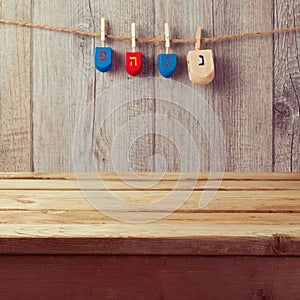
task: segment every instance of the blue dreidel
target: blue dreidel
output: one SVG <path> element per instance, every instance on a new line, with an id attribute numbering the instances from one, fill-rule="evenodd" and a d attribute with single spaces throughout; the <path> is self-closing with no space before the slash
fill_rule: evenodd
<path id="1" fill-rule="evenodd" d="M 106 72 L 110 70 L 112 66 L 112 48 L 108 47 L 96 47 L 95 52 L 95 68 L 100 71 L 102 72 Z"/>
<path id="2" fill-rule="evenodd" d="M 175 73 L 177 64 L 177 58 L 176 54 L 169 54 L 170 49 L 170 45 L 169 28 L 168 23 L 165 23 L 165 33 L 166 45 L 165 43 L 166 50 L 166 54 L 158 54 L 158 67 L 160 74 L 166 78 L 170 77 Z"/>
<path id="3" fill-rule="evenodd" d="M 177 64 L 177 58 L 176 54 L 158 54 L 158 67 L 160 74 L 166 78 L 168 78 L 170 77 L 175 73 Z"/>
<path id="4" fill-rule="evenodd" d="M 105 47 L 105 18 L 101 18 L 101 37 L 102 47 L 96 47 L 95 52 L 95 68 L 100 71 L 102 72 L 106 72 L 110 70 L 112 66 L 112 48 L 108 47 Z"/>

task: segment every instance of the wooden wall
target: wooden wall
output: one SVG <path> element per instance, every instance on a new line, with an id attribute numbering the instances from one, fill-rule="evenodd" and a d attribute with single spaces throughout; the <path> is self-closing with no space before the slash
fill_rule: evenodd
<path id="1" fill-rule="evenodd" d="M 0 24 L 0 171 L 73 171 L 71 150 L 75 127 L 84 108 L 95 101 L 96 95 L 119 82 L 130 79 L 123 68 L 125 51 L 130 49 L 130 44 L 122 42 L 111 42 L 117 63 L 108 74 L 96 73 L 93 64 L 94 47 L 101 44 L 98 39 Z M 202 94 L 214 110 L 222 125 L 226 137 L 227 171 L 300 171 L 300 107 L 299 32 L 259 38 L 238 40 L 204 46 L 213 48 L 216 62 L 216 77 L 212 85 L 198 88 L 188 81 L 185 58 L 192 45 L 175 45 L 172 50 L 178 54 L 178 70 L 172 80 L 183 83 Z M 133 1 L 109 0 L 94 1 L 56 0 L 41 1 L 25 0 L 0 0 L 0 17 L 91 31 L 99 31 L 101 16 L 108 18 L 110 34 L 126 36 L 130 35 L 130 22 L 135 21 L 137 25 L 137 36 L 152 37 L 163 37 L 163 22 L 169 22 L 173 38 L 194 38 L 197 24 L 202 25 L 204 37 L 235 34 L 243 32 L 300 26 L 300 0 L 190 0 L 137 0 Z M 142 100 L 135 105 L 129 105 L 115 117 L 112 124 L 108 124 L 97 137 L 97 156 L 99 169 L 103 171 L 114 170 L 108 149 L 114 133 L 125 121 L 140 115 L 166 111 L 182 123 L 189 124 L 189 131 L 199 139 L 202 172 L 209 168 L 209 151 L 198 124 L 189 120 L 178 108 L 166 107 L 156 99 Z M 161 170 L 152 158 L 155 153 L 165 156 L 167 171 L 193 171 L 193 158 L 186 166 L 179 166 L 177 150 L 170 140 L 151 134 L 135 142 L 130 153 L 130 171 Z M 163 45 L 146 44 L 139 48 L 145 56 L 144 70 L 140 77 L 159 76 L 156 66 L 156 55 L 164 51 Z M 93 116 L 90 126 L 91 131 L 97 116 Z M 190 144 L 184 146 L 188 152 Z M 98 101 L 95 106 L 103 104 Z M 169 126 L 170 135 L 173 129 Z"/>

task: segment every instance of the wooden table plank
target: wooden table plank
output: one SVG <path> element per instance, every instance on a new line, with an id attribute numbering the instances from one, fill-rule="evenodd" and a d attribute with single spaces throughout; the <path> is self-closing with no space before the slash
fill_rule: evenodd
<path id="1" fill-rule="evenodd" d="M 299 226 L 295 227 L 291 226 L 288 229 L 281 226 L 269 226 L 268 230 L 262 234 L 258 232 L 256 226 L 213 226 L 200 230 L 196 237 L 188 236 L 190 231 L 190 227 L 186 226 L 185 230 L 179 230 L 177 237 L 162 237 L 158 235 L 154 238 L 146 238 L 142 235 L 136 234 L 127 234 L 125 239 L 118 236 L 110 236 L 108 232 L 120 230 L 120 226 L 113 224 L 106 226 L 99 225 L 92 227 L 88 225 L 78 225 L 75 229 L 72 225 L 64 225 L 62 226 L 54 225 L 43 228 L 38 224 L 31 225 L 25 224 L 19 227 L 8 225 L 1 226 L 5 229 L 5 234 L 0 237 L 0 254 L 82 254 L 115 255 L 213 255 L 267 256 L 300 256 L 300 240 L 299 236 L 300 232 Z M 174 227 L 170 226 L 160 227 L 160 229 L 164 228 L 168 232 L 174 232 Z M 99 239 L 99 234 L 107 231 L 107 236 Z M 285 234 L 277 234 L 273 232 L 285 232 Z M 153 226 L 151 229 L 155 233 Z"/>
<path id="2" fill-rule="evenodd" d="M 0 174 L 0 253 L 29 253 L 33 254 L 44 253 L 61 254 L 68 248 L 71 254 L 138 254 L 138 250 L 141 254 L 234 255 L 300 255 L 300 174 L 240 174 L 226 173 L 220 189 L 216 194 L 214 200 L 204 209 L 199 209 L 199 200 L 208 177 L 206 173 L 195 174 L 187 173 L 178 181 L 179 174 L 155 174 L 157 178 L 163 178 L 153 189 L 139 190 L 131 185 L 151 184 L 151 173 L 138 174 L 144 179 L 137 180 L 134 174 L 103 174 L 104 183 L 109 185 L 113 194 L 131 203 L 146 203 L 163 198 L 175 184 L 182 185 L 182 191 L 172 191 L 171 198 L 175 201 L 186 196 L 192 182 L 196 182 L 196 191 L 191 191 L 191 196 L 182 207 L 169 214 L 169 207 L 162 202 L 158 209 L 145 206 L 142 211 L 138 206 L 132 206 L 124 211 L 115 204 L 105 209 L 103 214 L 96 210 L 85 198 L 79 188 L 74 175 L 69 173 L 59 174 L 12 174 Z M 121 222 L 104 215 L 112 212 L 123 216 L 128 212 L 133 213 L 137 221 L 141 221 L 145 216 L 158 217 L 158 222 L 131 224 Z M 96 187 L 98 174 L 88 174 L 85 182 L 92 188 Z M 111 194 L 100 190 L 96 190 L 90 194 L 104 200 Z M 160 213 L 164 213 L 167 217 L 161 218 Z"/>
<path id="3" fill-rule="evenodd" d="M 280 212 L 276 213 L 269 213 L 237 212 L 233 213 L 229 212 L 208 212 L 203 210 L 182 212 L 171 212 L 168 217 L 168 211 L 161 209 L 154 211 L 152 209 L 140 211 L 138 208 L 126 211 L 118 209 L 112 209 L 102 210 L 105 215 L 115 211 L 117 215 L 125 215 L 136 211 L 136 218 L 131 218 L 132 222 L 141 222 L 144 216 L 148 216 L 154 219 L 162 213 L 166 212 L 167 217 L 156 222 L 158 229 L 161 224 L 170 224 L 174 229 L 178 227 L 185 227 L 186 224 L 193 226 L 195 231 L 190 232 L 191 235 L 199 232 L 197 226 L 222 225 L 246 225 L 250 224 L 255 225 L 263 232 L 265 225 L 281 225 L 287 227 L 291 225 L 300 227 L 300 213 L 292 213 L 294 212 L 284 213 Z M 6 211 L 0 211 L 0 219 L 2 224 L 40 224 L 44 228 L 49 224 L 72 224 L 75 228 L 79 224 L 88 224 L 92 226 L 99 224 L 111 224 L 120 222 L 104 215 L 97 210 L 83 211 L 45 210 L 37 211 L 10 210 Z M 147 226 L 144 224 L 138 224 L 133 228 L 136 233 L 144 231 L 146 238 L 149 234 L 150 238 L 154 233 L 146 231 Z M 176 236 L 176 229 L 173 234 Z M 165 232 L 162 229 L 162 234 Z"/>
<path id="4" fill-rule="evenodd" d="M 231 211 L 244 212 L 248 211 L 257 212 L 299 212 L 300 206 L 299 191 L 272 191 L 272 194 L 268 191 L 218 191 L 213 200 L 202 210 L 207 211 Z M 77 210 L 81 211 L 94 209 L 90 203 L 89 203 L 81 191 L 57 191 L 53 190 L 49 191 L 41 190 L 14 190 L 0 191 L 0 210 L 25 210 L 29 211 L 40 210 Z M 169 191 L 132 191 L 129 193 L 126 191 L 114 191 L 114 195 L 130 203 L 148 203 L 160 199 L 169 194 Z M 178 210 L 182 212 L 189 210 L 195 210 L 199 209 L 199 201 L 203 192 L 195 191 L 191 195 L 187 201 Z M 186 196 L 186 192 L 176 191 L 172 194 L 174 198 Z M 100 198 L 106 197 L 108 193 L 99 191 L 96 195 Z M 163 202 L 160 206 L 164 207 Z"/>

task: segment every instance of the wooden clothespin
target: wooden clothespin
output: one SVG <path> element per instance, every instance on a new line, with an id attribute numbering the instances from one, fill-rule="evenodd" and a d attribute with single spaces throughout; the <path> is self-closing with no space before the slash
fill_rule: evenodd
<path id="1" fill-rule="evenodd" d="M 112 66 L 112 48 L 108 47 L 105 47 L 105 37 L 106 39 L 105 25 L 106 21 L 105 18 L 101 18 L 101 42 L 102 46 L 100 47 L 96 47 L 95 52 L 95 65 L 96 69 L 102 72 L 106 72 L 110 70 Z"/>
<path id="2" fill-rule="evenodd" d="M 176 54 L 170 54 L 170 38 L 169 27 L 168 23 L 165 23 L 165 42 L 166 54 L 158 54 L 158 67 L 160 74 L 166 78 L 170 77 L 175 73 L 177 64 L 177 58 Z"/>
<path id="3" fill-rule="evenodd" d="M 141 73 L 142 71 L 142 52 L 136 52 L 136 32 L 135 23 L 132 23 L 131 29 L 132 33 L 132 52 L 126 52 L 126 69 L 127 73 L 133 76 L 135 76 Z"/>
<path id="4" fill-rule="evenodd" d="M 163 24 L 165 25 L 165 42 L 166 54 L 169 54 L 170 48 L 170 34 L 169 27 L 168 23 Z"/>
<path id="5" fill-rule="evenodd" d="M 189 79 L 194 83 L 198 85 L 206 85 L 210 83 L 214 78 L 214 62 L 212 50 L 209 49 L 205 50 L 200 50 L 201 46 L 201 28 L 199 25 L 197 28 L 196 37 L 195 50 L 189 52 L 187 56 L 188 69 Z"/>

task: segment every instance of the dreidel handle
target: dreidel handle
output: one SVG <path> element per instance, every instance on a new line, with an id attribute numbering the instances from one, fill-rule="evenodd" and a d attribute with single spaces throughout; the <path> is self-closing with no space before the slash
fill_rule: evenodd
<path id="1" fill-rule="evenodd" d="M 132 33 L 132 52 L 136 52 L 136 30 L 135 23 L 132 23 L 131 29 Z"/>
<path id="2" fill-rule="evenodd" d="M 199 26 L 197 26 L 196 37 L 195 50 L 199 51 L 201 47 L 201 42 L 202 28 Z"/>
<path id="3" fill-rule="evenodd" d="M 168 23 L 165 23 L 165 42 L 166 54 L 169 54 L 170 50 L 170 34 L 169 27 Z"/>

